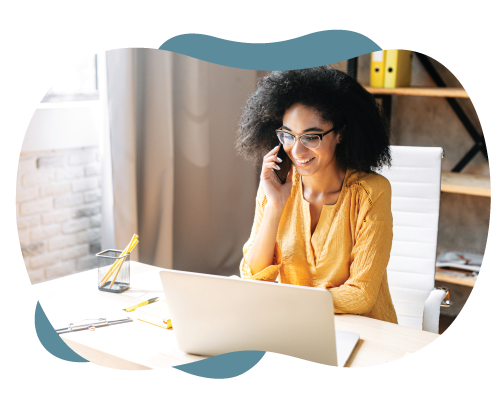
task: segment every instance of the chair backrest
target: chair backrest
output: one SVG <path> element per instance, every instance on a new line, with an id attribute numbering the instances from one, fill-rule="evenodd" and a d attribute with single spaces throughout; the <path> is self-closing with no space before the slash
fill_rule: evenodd
<path id="1" fill-rule="evenodd" d="M 424 303 L 435 285 L 435 269 L 438 227 L 441 185 L 441 173 L 442 147 L 425 147 L 391 146 L 392 162 L 391 168 L 384 168 L 378 172 L 390 181 L 392 189 L 393 239 L 390 260 L 388 266 L 388 282 L 391 295 L 398 319 L 398 324 L 415 328 L 422 329 Z"/>

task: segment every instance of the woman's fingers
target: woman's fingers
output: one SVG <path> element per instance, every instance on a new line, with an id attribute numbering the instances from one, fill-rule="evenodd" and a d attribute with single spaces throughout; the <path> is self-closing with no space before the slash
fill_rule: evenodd
<path id="1" fill-rule="evenodd" d="M 281 170 L 279 163 L 283 161 L 276 155 L 279 150 L 279 146 L 277 146 L 264 156 L 263 161 L 261 175 L 261 179 L 279 179 L 275 175 L 275 173 L 270 171 L 272 170 L 270 169 Z"/>
<path id="2" fill-rule="evenodd" d="M 268 162 L 263 164 L 263 170 L 266 170 L 274 168 L 275 169 L 279 170 L 281 169 L 277 163 L 273 162 Z"/>
<path id="3" fill-rule="evenodd" d="M 283 161 L 277 156 L 278 149 L 279 151 L 279 146 L 278 146 L 272 150 L 272 151 L 265 155 L 263 159 L 263 163 L 266 163 L 272 161 L 280 163 Z"/>
<path id="4" fill-rule="evenodd" d="M 283 161 L 280 158 L 275 155 L 271 155 L 271 156 L 264 158 L 263 163 L 272 162 L 270 161 L 280 163 Z"/>
<path id="5" fill-rule="evenodd" d="M 280 145 L 279 147 L 279 145 L 274 148 L 268 153 L 264 156 L 264 160 L 269 157 L 275 155 L 279 150 Z"/>
<path id="6" fill-rule="evenodd" d="M 271 162 L 263 165 L 263 167 L 261 175 L 261 180 L 267 180 L 269 179 L 274 181 L 275 180 L 277 181 L 278 179 L 275 174 L 276 173 L 272 171 L 272 168 L 278 170 L 279 168 L 275 163 Z"/>

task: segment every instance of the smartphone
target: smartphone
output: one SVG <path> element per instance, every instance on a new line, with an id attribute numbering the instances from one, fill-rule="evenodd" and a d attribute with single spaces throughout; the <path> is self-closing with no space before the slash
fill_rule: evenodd
<path id="1" fill-rule="evenodd" d="M 279 152 L 275 155 L 283 161 L 281 163 L 277 162 L 277 166 L 278 164 L 281 170 L 277 170 L 273 168 L 272 169 L 275 174 L 278 178 L 282 185 L 283 184 L 287 181 L 286 180 L 287 176 L 292 164 L 292 162 L 288 155 L 283 148 L 283 146 L 280 142 Z"/>

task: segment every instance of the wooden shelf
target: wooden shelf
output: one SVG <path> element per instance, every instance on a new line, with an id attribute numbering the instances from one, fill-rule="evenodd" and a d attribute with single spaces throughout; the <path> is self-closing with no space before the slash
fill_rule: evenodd
<path id="1" fill-rule="evenodd" d="M 387 95 L 421 96 L 432 97 L 466 98 L 470 98 L 465 90 L 460 88 L 438 87 L 409 87 L 387 88 L 378 88 L 367 86 L 365 86 L 365 89 L 372 94 Z"/>
<path id="2" fill-rule="evenodd" d="M 441 176 L 441 191 L 445 192 L 456 193 L 480 196 L 491 197 L 490 181 L 489 177 L 476 175 L 448 172 L 443 172 Z"/>
<path id="3" fill-rule="evenodd" d="M 437 271 L 435 275 L 435 280 L 443 282 L 456 284 L 465 286 L 474 287 L 477 278 L 475 277 L 464 277 L 449 275 L 445 273 Z"/>

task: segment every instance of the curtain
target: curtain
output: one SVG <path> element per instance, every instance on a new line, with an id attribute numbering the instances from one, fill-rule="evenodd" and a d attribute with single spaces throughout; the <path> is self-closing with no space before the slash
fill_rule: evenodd
<path id="1" fill-rule="evenodd" d="M 184 270 L 227 275 L 237 273 L 242 254 L 242 246 L 249 237 L 254 212 L 257 187 L 256 171 L 252 165 L 236 155 L 234 144 L 238 118 L 247 99 L 256 88 L 257 72 L 220 66 L 174 53 L 174 132 L 175 163 L 174 208 L 174 268 Z"/>
<path id="2" fill-rule="evenodd" d="M 105 171 L 102 181 L 102 227 L 103 249 L 113 248 L 122 250 L 127 244 L 127 233 L 131 236 L 137 230 L 135 168 L 136 158 L 135 152 L 136 120 L 136 77 L 135 50 L 113 50 L 106 53 L 106 72 L 108 127 L 109 131 L 105 133 L 103 157 L 103 167 Z M 133 260 L 138 260 L 138 251 L 134 251 L 131 256 Z"/>
<path id="3" fill-rule="evenodd" d="M 242 246 L 250 234 L 257 188 L 257 173 L 252 165 L 236 155 L 234 146 L 237 121 L 248 96 L 256 89 L 257 71 L 242 70 L 216 65 L 166 51 L 143 49 L 122 49 L 106 52 L 107 103 L 109 122 L 109 152 L 104 151 L 103 164 L 109 166 L 110 172 L 107 178 L 103 174 L 103 248 L 124 248 L 134 232 L 139 235 L 139 245 L 133 253 L 134 260 L 159 267 L 223 275 L 236 274 L 242 255 Z"/>
<path id="4" fill-rule="evenodd" d="M 139 101 L 137 107 L 138 113 L 137 118 L 138 124 L 136 139 L 136 179 L 138 234 L 140 235 L 140 261 L 148 264 L 171 268 L 172 252 L 172 221 L 174 169 L 173 124 L 172 108 L 173 104 L 172 93 L 172 75 L 167 73 L 172 67 L 172 59 L 171 54 L 163 55 L 158 52 L 144 49 L 137 51 L 138 72 L 137 87 Z"/>

